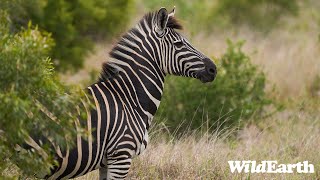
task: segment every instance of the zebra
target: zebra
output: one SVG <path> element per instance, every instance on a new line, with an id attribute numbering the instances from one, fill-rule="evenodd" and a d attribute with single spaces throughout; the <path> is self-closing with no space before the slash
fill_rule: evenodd
<path id="1" fill-rule="evenodd" d="M 148 13 L 139 21 L 137 25 L 124 35 L 121 39 L 113 48 L 110 53 L 110 59 L 103 64 L 102 71 L 97 82 L 87 88 L 88 95 L 93 102 L 94 108 L 84 107 L 88 114 L 85 126 L 92 135 L 87 137 L 78 136 L 74 148 L 68 149 L 63 152 L 57 148 L 57 157 L 59 166 L 55 167 L 50 174 L 45 177 L 47 179 L 66 179 L 78 177 L 94 170 L 99 169 L 99 179 L 124 179 L 127 175 L 133 158 L 141 153 L 146 149 L 148 142 L 148 130 L 151 124 L 153 118 L 159 106 L 163 92 L 165 76 L 170 74 L 180 76 L 196 78 L 204 83 L 213 81 L 217 73 L 217 69 L 213 61 L 192 46 L 187 39 L 178 32 L 182 27 L 175 17 L 175 7 L 169 14 L 166 8 L 161 8 L 157 11 Z"/>

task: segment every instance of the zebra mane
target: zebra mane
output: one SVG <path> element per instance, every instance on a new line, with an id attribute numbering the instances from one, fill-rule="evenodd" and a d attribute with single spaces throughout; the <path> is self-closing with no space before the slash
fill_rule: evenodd
<path id="1" fill-rule="evenodd" d="M 183 28 L 183 27 L 175 17 L 170 16 L 167 23 L 167 27 L 174 29 L 182 30 Z"/>
<path id="2" fill-rule="evenodd" d="M 99 81 L 105 81 L 114 77 L 118 75 L 119 73 L 119 71 L 115 65 L 109 62 L 104 62 L 102 66 L 102 70 L 100 74 Z M 114 51 L 115 53 L 117 47 L 119 44 L 125 46 L 132 46 L 127 42 L 123 40 L 126 39 L 131 39 L 131 38 L 130 34 L 138 31 L 136 27 L 134 27 L 125 34 L 123 35 L 121 39 L 112 49 L 109 53 L 110 57 L 114 58 Z M 152 27 L 153 19 L 157 12 L 152 12 L 145 14 L 143 18 L 140 20 L 138 24 L 142 24 L 142 23 L 146 22 L 149 27 Z M 168 28 L 177 29 L 181 30 L 183 27 L 175 17 L 171 16 L 170 16 L 168 20 L 167 25 Z"/>

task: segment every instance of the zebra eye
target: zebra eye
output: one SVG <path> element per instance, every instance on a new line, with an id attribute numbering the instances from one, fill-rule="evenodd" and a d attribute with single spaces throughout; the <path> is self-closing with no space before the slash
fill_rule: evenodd
<path id="1" fill-rule="evenodd" d="M 174 43 L 175 47 L 180 48 L 185 44 L 181 41 L 175 41 Z"/>

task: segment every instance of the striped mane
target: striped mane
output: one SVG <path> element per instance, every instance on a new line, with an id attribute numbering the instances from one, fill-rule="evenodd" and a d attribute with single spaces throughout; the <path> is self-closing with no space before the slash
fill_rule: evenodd
<path id="1" fill-rule="evenodd" d="M 104 62 L 102 66 L 102 70 L 98 81 L 106 81 L 118 75 L 119 71 L 117 68 L 110 63 L 108 62 Z M 134 27 L 125 34 L 123 35 L 121 39 L 112 49 L 109 53 L 110 57 L 115 58 L 114 53 L 115 52 L 118 45 L 120 45 L 130 47 L 132 46 L 126 41 L 123 40 L 126 39 L 131 39 L 133 38 L 129 35 L 132 34 L 136 34 L 138 31 L 136 27 Z M 138 25 L 143 23 L 146 22 L 149 27 L 150 27 L 154 26 L 152 25 L 154 17 L 157 13 L 158 12 L 152 12 L 145 14 L 143 18 L 139 21 Z M 167 27 L 169 28 L 181 30 L 183 29 L 183 27 L 175 17 L 171 16 L 170 16 L 168 20 Z"/>

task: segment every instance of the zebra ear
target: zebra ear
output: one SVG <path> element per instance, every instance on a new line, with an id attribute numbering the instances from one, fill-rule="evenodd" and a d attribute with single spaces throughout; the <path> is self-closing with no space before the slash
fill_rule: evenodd
<path id="1" fill-rule="evenodd" d="M 170 17 L 174 17 L 176 10 L 175 11 L 176 7 L 174 6 L 173 10 L 170 12 L 168 16 Z"/>
<path id="2" fill-rule="evenodd" d="M 166 29 L 167 23 L 169 18 L 167 10 L 165 8 L 161 8 L 158 12 L 156 17 L 156 21 L 157 25 L 156 32 L 161 35 L 162 34 L 163 34 L 165 27 Z"/>

